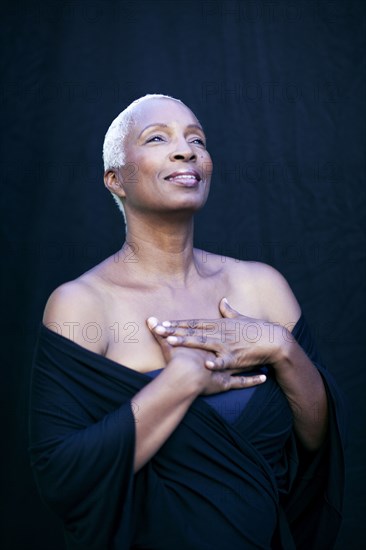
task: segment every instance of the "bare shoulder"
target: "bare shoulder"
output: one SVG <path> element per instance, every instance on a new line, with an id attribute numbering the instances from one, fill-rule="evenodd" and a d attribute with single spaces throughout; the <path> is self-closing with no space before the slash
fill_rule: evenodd
<path id="1" fill-rule="evenodd" d="M 97 353 L 103 353 L 106 345 L 103 338 L 104 316 L 104 306 L 100 291 L 97 285 L 93 283 L 93 278 L 84 275 L 72 281 L 63 284 L 53 291 L 48 300 L 44 311 L 43 322 L 49 329 L 54 331 Z"/>
<path id="2" fill-rule="evenodd" d="M 260 317 L 271 322 L 277 322 L 283 325 L 296 322 L 299 318 L 301 314 L 301 308 L 289 284 L 286 279 L 278 270 L 267 264 L 261 262 L 247 261 L 239 261 L 231 259 L 228 263 L 228 267 L 233 284 L 239 293 L 246 294 L 250 293 L 252 297 L 252 301 L 256 308 Z"/>

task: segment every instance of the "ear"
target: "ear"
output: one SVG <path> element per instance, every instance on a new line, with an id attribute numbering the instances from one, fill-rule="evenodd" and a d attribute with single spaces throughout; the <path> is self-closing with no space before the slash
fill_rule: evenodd
<path id="1" fill-rule="evenodd" d="M 124 191 L 122 177 L 120 171 L 117 169 L 109 169 L 104 174 L 104 183 L 106 188 L 111 192 L 115 194 L 119 197 L 122 198 L 126 196 Z"/>

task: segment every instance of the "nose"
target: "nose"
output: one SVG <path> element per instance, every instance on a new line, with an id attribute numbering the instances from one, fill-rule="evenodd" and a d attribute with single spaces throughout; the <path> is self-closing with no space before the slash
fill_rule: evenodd
<path id="1" fill-rule="evenodd" d="M 177 141 L 173 151 L 170 154 L 170 160 L 178 160 L 189 161 L 196 160 L 197 156 L 194 150 L 186 140 L 187 139 L 182 139 Z"/>

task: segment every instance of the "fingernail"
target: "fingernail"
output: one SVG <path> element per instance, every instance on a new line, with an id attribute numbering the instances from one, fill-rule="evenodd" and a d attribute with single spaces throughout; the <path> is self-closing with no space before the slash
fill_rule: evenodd
<path id="1" fill-rule="evenodd" d="M 171 324 L 170 321 L 163 321 L 161 324 L 165 327 L 169 328 L 170 326 L 171 328 Z"/>
<path id="2" fill-rule="evenodd" d="M 150 329 L 151 329 L 155 328 L 158 324 L 158 319 L 155 317 L 150 317 L 147 319 L 147 323 Z"/>
<path id="3" fill-rule="evenodd" d="M 226 297 L 224 297 L 223 300 L 227 305 L 228 303 L 228 301 Z"/>
<path id="4" fill-rule="evenodd" d="M 163 326 L 159 325 L 157 327 L 156 325 L 155 332 L 158 334 L 162 335 L 166 333 L 166 329 Z"/>
<path id="5" fill-rule="evenodd" d="M 178 338 L 175 336 L 168 336 L 167 340 L 168 342 L 168 343 L 172 344 L 176 344 L 178 342 Z"/>

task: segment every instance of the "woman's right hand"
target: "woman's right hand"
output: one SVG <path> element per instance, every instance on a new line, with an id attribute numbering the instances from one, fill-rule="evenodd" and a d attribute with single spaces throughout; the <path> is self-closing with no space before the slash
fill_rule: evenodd
<path id="1" fill-rule="evenodd" d="M 150 317 L 147 321 L 147 325 L 159 344 L 167 364 L 167 368 L 170 367 L 175 369 L 184 368 L 184 372 L 193 378 L 197 385 L 197 394 L 207 395 L 219 393 L 233 389 L 240 389 L 255 386 L 266 381 L 266 376 L 261 374 L 249 375 L 238 375 L 238 369 L 212 370 L 205 366 L 205 361 L 215 359 L 215 354 L 206 350 L 195 348 L 189 348 L 181 346 L 171 346 L 166 339 L 158 333 L 164 329 L 155 317 Z"/>
<path id="2" fill-rule="evenodd" d="M 207 352 L 202 350 L 182 348 L 177 348 L 177 352 L 174 356 L 169 364 L 172 368 L 183 368 L 186 373 L 197 381 L 198 387 L 197 394 L 208 395 L 224 392 L 233 389 L 239 389 L 251 387 L 261 384 L 266 381 L 266 376 L 261 374 L 249 375 L 238 375 L 238 370 L 227 369 L 220 371 L 213 371 L 205 366 L 205 362 L 210 359 Z"/>

